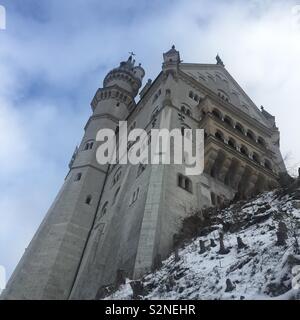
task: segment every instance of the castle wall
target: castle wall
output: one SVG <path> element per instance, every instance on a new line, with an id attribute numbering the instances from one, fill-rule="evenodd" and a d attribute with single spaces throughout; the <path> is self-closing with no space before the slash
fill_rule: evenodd
<path id="1" fill-rule="evenodd" d="M 83 139 L 73 158 L 70 171 L 59 193 L 10 280 L 1 298 L 8 299 L 96 299 L 103 286 L 115 284 L 118 271 L 131 278 L 139 278 L 153 268 L 158 260 L 166 258 L 173 248 L 174 235 L 180 230 L 182 220 L 194 210 L 222 204 L 223 200 L 230 200 L 238 193 L 247 196 L 266 189 L 268 185 L 275 185 L 278 173 L 285 170 L 279 148 L 279 134 L 272 116 L 265 112 L 261 113 L 223 67 L 212 65 L 180 64 L 179 54 L 174 47 L 165 54 L 162 71 L 136 105 L 134 99 L 143 76 L 142 67 L 136 74 L 132 57 L 108 74 L 104 82 L 104 87 L 98 90 L 92 102 L 93 114 L 86 125 Z M 128 120 L 128 128 L 143 128 L 149 133 L 151 129 L 166 127 L 170 130 L 177 128 L 205 129 L 205 172 L 201 175 L 185 177 L 185 164 L 155 165 L 148 164 L 144 167 L 129 164 L 99 165 L 95 155 L 100 142 L 95 141 L 98 130 L 105 127 L 115 130 L 120 120 Z M 247 130 L 253 131 L 256 137 L 262 136 L 267 145 L 259 145 L 257 140 L 247 137 Z M 170 123 L 164 123 L 161 119 L 163 108 L 171 114 Z M 179 176 L 187 178 L 190 182 L 189 188 L 181 186 Z M 268 158 L 273 161 L 271 168 L 267 168 L 263 161 Z M 225 122 L 225 114 L 233 119 L 232 127 Z M 245 133 L 237 132 L 237 122 L 245 128 Z M 236 146 L 229 145 L 229 138 L 235 138 Z M 249 154 L 242 154 L 242 145 L 248 148 Z M 221 117 L 213 113 L 215 109 L 219 110 Z M 255 161 L 255 152 L 262 158 Z"/>

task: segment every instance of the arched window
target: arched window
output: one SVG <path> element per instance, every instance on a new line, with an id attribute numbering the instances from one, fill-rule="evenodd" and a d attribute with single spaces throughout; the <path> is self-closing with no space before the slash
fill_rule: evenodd
<path id="1" fill-rule="evenodd" d="M 184 106 L 184 104 L 181 108 L 181 112 L 186 115 L 188 116 L 192 116 L 192 113 L 189 107 L 188 106 Z"/>
<path id="2" fill-rule="evenodd" d="M 211 192 L 211 202 L 214 207 L 216 204 L 216 196 L 214 192 Z"/>
<path id="3" fill-rule="evenodd" d="M 114 175 L 112 184 L 113 186 L 120 180 L 122 173 L 121 169 L 119 167 Z"/>
<path id="4" fill-rule="evenodd" d="M 88 150 L 92 149 L 93 147 L 94 142 L 93 141 L 89 141 L 85 143 L 84 149 L 85 151 Z"/>
<path id="5" fill-rule="evenodd" d="M 236 143 L 234 139 L 232 138 L 231 137 L 228 141 L 228 144 L 231 148 L 236 149 Z"/>
<path id="6" fill-rule="evenodd" d="M 228 102 L 230 101 L 229 97 L 223 90 L 219 89 L 218 92 L 218 96 L 222 99 Z"/>
<path id="7" fill-rule="evenodd" d="M 107 213 L 108 201 L 106 201 L 102 207 L 101 212 L 101 217 L 102 217 Z"/>
<path id="8" fill-rule="evenodd" d="M 194 97 L 194 95 L 192 91 L 189 92 L 189 96 L 192 100 Z"/>
<path id="9" fill-rule="evenodd" d="M 260 164 L 260 158 L 258 154 L 257 153 L 253 153 L 253 156 L 252 157 L 255 162 Z"/>
<path id="10" fill-rule="evenodd" d="M 85 202 L 86 204 L 90 205 L 91 203 L 92 198 L 91 195 L 88 195 Z"/>
<path id="11" fill-rule="evenodd" d="M 83 173 L 77 173 L 75 177 L 74 181 L 77 181 L 81 180 L 82 174 Z"/>
<path id="12" fill-rule="evenodd" d="M 114 195 L 113 201 L 113 205 L 116 201 L 117 197 L 120 190 L 120 188 L 119 186 Z"/>
<path id="13" fill-rule="evenodd" d="M 255 141 L 255 137 L 253 132 L 250 130 L 248 130 L 247 133 L 247 137 L 252 140 Z"/>
<path id="14" fill-rule="evenodd" d="M 187 177 L 181 174 L 178 174 L 178 186 L 186 190 L 187 191 L 192 193 L 192 181 Z"/>
<path id="15" fill-rule="evenodd" d="M 184 183 L 183 176 L 179 174 L 178 177 L 178 186 L 183 187 L 184 185 Z"/>
<path id="16" fill-rule="evenodd" d="M 231 118 L 227 116 L 225 116 L 224 119 L 224 123 L 225 123 L 231 127 L 233 127 L 233 122 Z"/>
<path id="17" fill-rule="evenodd" d="M 221 112 L 219 110 L 215 109 L 212 111 L 213 116 L 221 120 L 222 118 Z"/>
<path id="18" fill-rule="evenodd" d="M 190 179 L 186 178 L 185 181 L 185 190 L 190 191 L 188 192 L 192 192 L 192 181 Z"/>
<path id="19" fill-rule="evenodd" d="M 243 126 L 239 123 L 237 123 L 235 127 L 235 129 L 239 132 L 244 135 L 245 130 L 244 130 Z"/>
<path id="20" fill-rule="evenodd" d="M 258 144 L 264 147 L 266 147 L 266 143 L 264 139 L 262 137 L 258 137 L 258 141 L 257 139 Z"/>
<path id="21" fill-rule="evenodd" d="M 222 133 L 223 132 L 217 131 L 216 130 L 215 136 L 217 139 L 223 142 L 224 142 L 224 137 Z"/>
<path id="22" fill-rule="evenodd" d="M 240 150 L 242 154 L 248 157 L 249 153 L 247 147 L 243 146 L 242 146 Z"/>
<path id="23" fill-rule="evenodd" d="M 272 165 L 270 161 L 266 159 L 265 158 L 264 164 L 265 168 L 271 171 L 272 171 Z"/>
<path id="24" fill-rule="evenodd" d="M 135 202 L 137 201 L 139 194 L 139 188 L 137 188 L 137 190 L 133 193 L 130 205 L 131 205 Z"/>

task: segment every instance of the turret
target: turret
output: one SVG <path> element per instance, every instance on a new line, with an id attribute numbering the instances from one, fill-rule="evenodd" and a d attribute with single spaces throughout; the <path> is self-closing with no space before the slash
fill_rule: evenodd
<path id="1" fill-rule="evenodd" d="M 142 80 L 145 74 L 145 72 L 141 65 L 135 67 L 135 62 L 131 54 L 127 61 L 122 61 L 119 67 L 115 68 L 108 73 L 105 78 L 103 84 L 104 88 L 116 85 L 125 90 L 134 97 L 136 96 L 142 84 Z"/>
<path id="2" fill-rule="evenodd" d="M 163 57 L 164 62 L 163 63 L 162 68 L 163 72 L 167 75 L 171 73 L 174 77 L 177 72 L 179 63 L 181 62 L 180 57 L 179 51 L 176 50 L 174 44 L 171 49 L 165 53 L 164 52 Z"/>
<path id="3" fill-rule="evenodd" d="M 103 88 L 98 89 L 94 98 L 91 103 L 94 114 L 109 114 L 120 120 L 124 120 L 128 116 L 128 112 L 134 108 L 135 104 L 134 98 L 135 98 L 142 84 L 142 80 L 145 74 L 145 72 L 141 65 L 135 66 L 135 61 L 133 58 L 133 54 L 131 54 L 127 61 L 122 61 L 118 67 L 111 70 L 104 79 L 103 84 Z"/>
<path id="4" fill-rule="evenodd" d="M 140 79 L 141 83 L 143 78 L 145 74 L 145 73 L 144 69 L 141 66 L 141 64 L 137 65 L 139 66 L 134 67 L 133 72 L 134 73 L 136 78 Z"/>
<path id="5" fill-rule="evenodd" d="M 180 56 L 179 51 L 176 50 L 174 44 L 171 49 L 165 53 L 163 54 L 164 64 L 163 62 L 163 67 L 178 65 L 180 62 Z"/>

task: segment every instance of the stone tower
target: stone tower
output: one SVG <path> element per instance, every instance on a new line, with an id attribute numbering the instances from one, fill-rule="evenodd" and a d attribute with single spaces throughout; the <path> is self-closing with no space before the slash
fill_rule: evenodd
<path id="1" fill-rule="evenodd" d="M 141 91 L 138 103 L 134 100 L 141 86 L 144 70 L 135 64 L 132 56 L 107 74 L 104 80 L 103 88 L 98 90 L 92 102 L 93 113 L 87 123 L 81 144 L 75 151 L 70 164 L 70 170 L 62 188 L 12 276 L 1 298 L 8 299 L 96 299 L 102 287 L 114 283 L 121 273 L 131 278 L 137 278 L 149 271 L 162 259 L 166 258 L 172 249 L 174 235 L 180 227 L 180 222 L 193 209 L 221 205 L 227 200 L 250 197 L 260 192 L 277 186 L 279 174 L 286 171 L 279 148 L 279 132 L 274 117 L 263 108 L 259 110 L 253 102 L 228 72 L 218 55 L 216 64 L 183 63 L 174 45 L 168 52 L 164 53 L 162 69 L 154 81 L 149 80 Z M 205 130 L 205 169 L 203 174 L 196 176 L 185 176 L 185 164 L 155 165 L 133 164 L 98 165 L 95 155 L 98 143 L 94 140 L 99 129 L 106 128 L 117 130 L 118 120 L 128 120 L 129 130 L 140 127 L 150 133 L 151 129 L 162 127 L 162 110 L 168 110 L 172 116 L 167 129 L 181 128 L 183 135 L 188 128 L 194 129 L 201 128 Z M 129 153 L 132 145 L 128 144 Z"/>
<path id="2" fill-rule="evenodd" d="M 110 71 L 104 79 L 103 88 L 98 90 L 91 104 L 93 112 L 85 127 L 85 132 L 81 144 L 75 151 L 69 165 L 70 170 L 61 189 L 12 276 L 2 296 L 6 299 L 68 299 L 71 290 L 96 216 L 107 176 L 108 165 L 98 165 L 95 155 L 97 144 L 95 140 L 96 133 L 102 128 L 109 128 L 115 130 L 120 120 L 125 120 L 136 105 L 134 99 L 141 87 L 144 71 L 140 66 L 136 66 L 131 55 L 128 60 L 120 63 L 119 67 Z"/>

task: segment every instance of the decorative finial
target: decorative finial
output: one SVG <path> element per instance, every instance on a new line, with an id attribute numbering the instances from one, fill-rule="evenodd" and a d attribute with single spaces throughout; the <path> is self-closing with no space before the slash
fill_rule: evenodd
<path id="1" fill-rule="evenodd" d="M 225 67 L 225 66 L 222 60 L 219 55 L 218 53 L 216 57 L 217 65 L 221 65 L 221 66 Z"/>
<path id="2" fill-rule="evenodd" d="M 136 55 L 135 53 L 131 51 L 130 53 L 129 51 L 130 56 L 132 57 Z"/>
<path id="3" fill-rule="evenodd" d="M 262 112 L 263 110 L 264 112 L 264 107 L 263 106 L 260 107 Z"/>
<path id="4" fill-rule="evenodd" d="M 175 45 L 172 45 L 172 49 L 175 49 Z"/>

